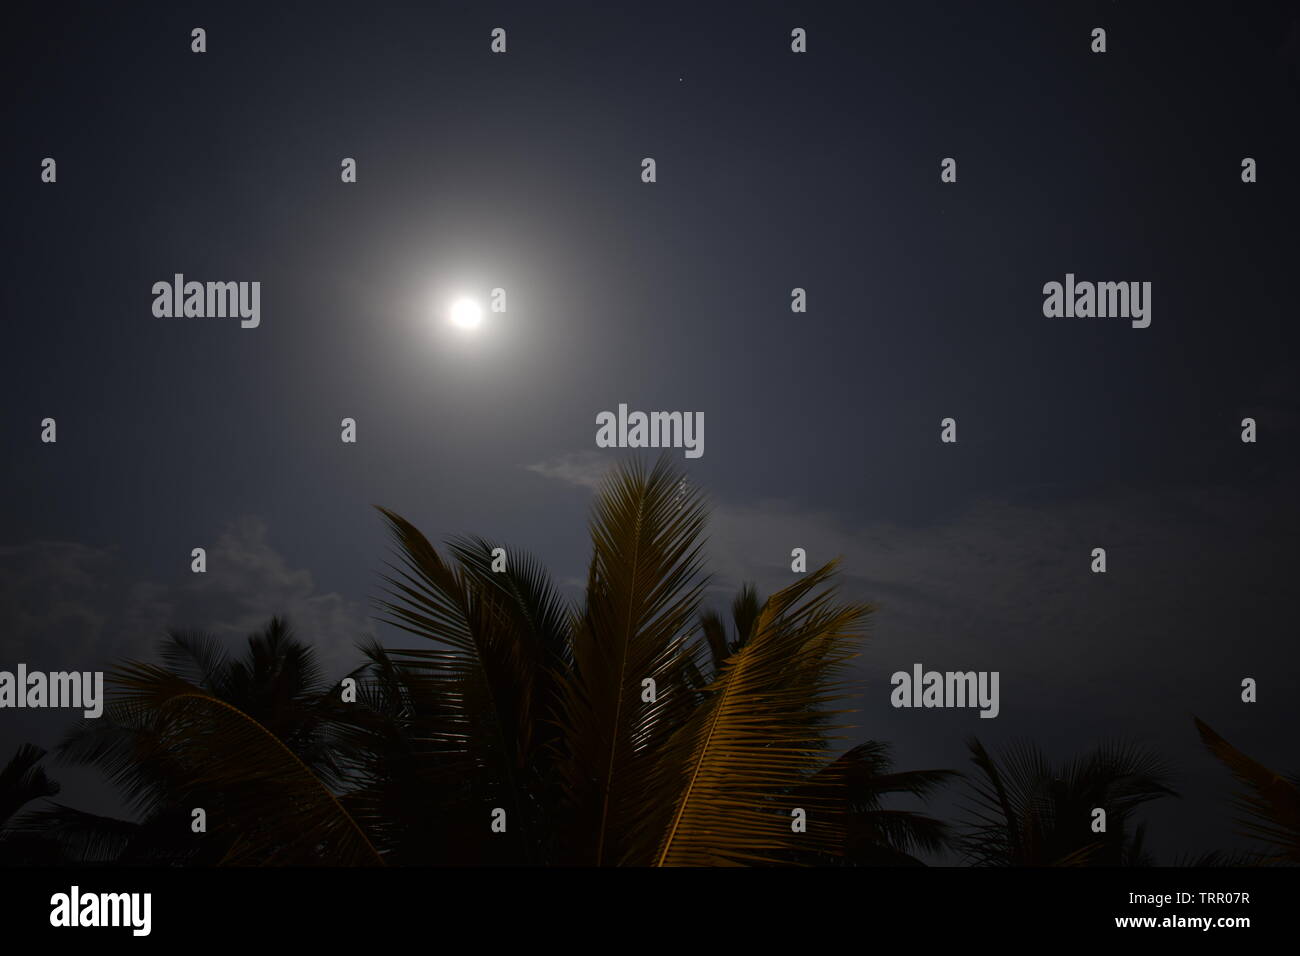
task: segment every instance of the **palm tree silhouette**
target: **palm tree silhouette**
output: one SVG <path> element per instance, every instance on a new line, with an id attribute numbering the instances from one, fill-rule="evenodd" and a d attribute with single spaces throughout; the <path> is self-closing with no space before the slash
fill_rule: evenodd
<path id="1" fill-rule="evenodd" d="M 1143 849 L 1144 827 L 1130 827 L 1135 810 L 1144 803 L 1177 793 L 1168 786 L 1169 772 L 1156 756 L 1130 745 L 1105 744 L 1061 767 L 1053 767 L 1041 750 L 1029 741 L 1008 746 L 1000 760 L 993 757 L 975 737 L 967 741 L 978 774 L 970 780 L 970 816 L 959 842 L 969 862 L 978 866 L 1149 865 L 1151 861 Z M 1093 833 L 1093 811 L 1098 808 L 1105 810 L 1106 831 Z"/>
<path id="2" fill-rule="evenodd" d="M 244 657 L 230 657 L 215 638 L 195 632 L 171 631 L 159 647 L 164 665 L 126 662 L 111 675 L 118 692 L 100 719 L 82 721 L 57 748 L 62 761 L 98 766 L 122 790 L 138 821 L 92 814 L 59 804 L 25 818 L 28 830 L 59 846 L 68 859 L 92 862 L 141 863 L 307 863 L 328 851 L 364 863 L 368 845 L 353 821 L 342 810 L 331 788 L 342 783 L 331 738 L 342 710 L 332 688 L 323 682 L 313 651 L 294 637 L 285 621 L 275 617 L 265 629 L 250 636 Z M 215 825 L 196 833 L 195 809 Z M 377 854 L 369 847 L 370 861 L 378 862 Z"/>
<path id="3" fill-rule="evenodd" d="M 60 792 L 60 785 L 49 777 L 40 763 L 46 754 L 45 750 L 31 744 L 22 744 L 0 772 L 0 863 L 8 864 L 53 863 L 61 862 L 61 857 L 42 841 L 33 838 L 18 813 L 32 801 L 53 797 Z"/>
<path id="4" fill-rule="evenodd" d="M 747 586 L 733 607 L 734 638 L 716 643 L 720 619 L 701 612 L 704 501 L 662 460 L 648 472 L 636 461 L 613 470 L 598 493 L 591 521 L 592 555 L 584 595 L 576 604 L 563 598 L 540 562 L 520 551 L 499 552 L 483 538 L 454 538 L 445 559 L 416 527 L 392 511 L 380 509 L 397 545 L 378 605 L 386 621 L 432 645 L 403 650 L 362 643 L 365 663 L 351 674 L 356 696 L 322 682 L 310 652 L 278 621 L 251 639 L 244 659 L 228 659 L 211 638 L 173 633 L 164 646 L 164 665 L 127 662 L 112 675 L 115 694 L 105 718 L 84 724 L 60 748 L 64 758 L 98 764 L 127 791 L 142 823 L 83 818 L 56 807 L 47 820 L 67 845 L 89 828 L 99 858 L 200 863 L 679 865 L 852 862 L 916 863 L 914 852 L 944 845 L 944 825 L 921 814 L 883 809 L 881 800 L 894 792 L 926 797 L 949 772 L 893 773 L 887 747 L 871 741 L 832 757 L 850 687 L 843 674 L 873 607 L 836 598 L 832 562 L 763 600 Z M 190 814 L 201 806 L 207 813 L 208 833 L 193 834 Z"/>

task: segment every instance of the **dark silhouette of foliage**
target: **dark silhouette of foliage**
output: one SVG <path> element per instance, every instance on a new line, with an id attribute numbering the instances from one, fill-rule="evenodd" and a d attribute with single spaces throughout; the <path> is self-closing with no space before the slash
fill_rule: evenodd
<path id="1" fill-rule="evenodd" d="M 0 863 L 8 864 L 55 863 L 61 862 L 61 856 L 45 841 L 32 838 L 20 813 L 30 803 L 52 797 L 59 793 L 60 785 L 49 777 L 41 763 L 47 752 L 31 744 L 22 744 L 0 772 Z"/>
<path id="2" fill-rule="evenodd" d="M 1156 756 L 1127 744 L 1106 744 L 1058 768 L 1032 743 L 1024 742 L 1007 747 L 999 761 L 974 737 L 967 742 L 978 774 L 968 778 L 971 798 L 970 813 L 960 844 L 968 861 L 977 866 L 1089 866 L 1150 865 L 1151 859 L 1144 849 L 1144 827 L 1133 824 L 1134 811 L 1145 803 L 1177 793 L 1169 786 L 1169 771 Z M 1094 807 L 1106 810 L 1106 829 L 1103 834 L 1092 831 Z"/>
<path id="3" fill-rule="evenodd" d="M 331 740 L 347 714 L 335 691 L 323 682 L 312 650 L 296 640 L 283 620 L 274 618 L 266 629 L 249 637 L 245 657 L 230 658 L 215 639 L 193 632 L 171 631 L 160 646 L 164 666 L 127 661 L 110 675 L 116 692 L 101 718 L 83 720 L 57 748 L 64 761 L 96 766 L 121 788 L 138 821 L 99 816 L 59 805 L 26 818 L 27 829 L 57 843 L 68 858 L 90 862 L 141 863 L 309 863 L 330 856 L 342 863 L 379 863 L 379 856 L 341 806 L 333 789 L 342 783 Z M 206 812 L 208 832 L 193 832 L 193 810 Z"/>

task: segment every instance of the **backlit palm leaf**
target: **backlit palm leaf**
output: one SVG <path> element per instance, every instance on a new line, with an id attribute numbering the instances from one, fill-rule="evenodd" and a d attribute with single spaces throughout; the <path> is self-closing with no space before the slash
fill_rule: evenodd
<path id="1" fill-rule="evenodd" d="M 838 775 L 824 771 L 832 713 L 828 708 L 843 698 L 845 687 L 834 679 L 851 656 L 869 605 L 834 605 L 831 588 L 823 588 L 834 570 L 833 562 L 773 595 L 760 609 L 749 638 L 723 662 L 720 674 L 677 740 L 687 753 L 660 767 L 660 777 L 676 779 L 674 809 L 655 861 L 660 865 L 708 865 L 788 862 L 797 855 L 814 851 L 834 856 L 842 853 L 847 833 L 847 805 Z M 807 832 L 794 832 L 792 812 L 801 808 L 806 814 Z"/>
<path id="2" fill-rule="evenodd" d="M 705 510 L 698 491 L 681 492 L 680 481 L 663 459 L 647 474 L 638 462 L 612 473 L 600 490 L 591 524 L 593 555 L 585 606 L 573 627 L 573 667 L 561 683 L 561 720 L 566 746 L 561 766 L 568 807 L 566 834 L 578 861 L 590 864 L 651 863 L 672 794 L 654 777 L 661 749 L 693 709 L 695 698 L 688 676 L 696 652 L 690 635 L 704 585 L 699 558 Z M 654 681 L 654 700 L 644 700 L 647 680 Z"/>

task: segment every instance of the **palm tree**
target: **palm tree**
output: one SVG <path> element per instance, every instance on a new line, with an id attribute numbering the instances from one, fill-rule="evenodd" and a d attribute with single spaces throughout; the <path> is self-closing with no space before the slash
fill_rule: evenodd
<path id="1" fill-rule="evenodd" d="M 851 749 L 835 761 L 829 769 L 843 781 L 849 808 L 848 835 L 843 862 L 853 865 L 921 865 L 920 853 L 937 853 L 948 848 L 952 841 L 948 824 L 924 813 L 884 807 L 885 798 L 893 793 L 926 800 L 958 774 L 951 770 L 894 771 L 890 745 L 876 741 L 868 741 Z"/>
<path id="2" fill-rule="evenodd" d="M 388 676 L 378 695 L 390 712 L 404 700 L 405 733 L 349 803 L 372 820 L 393 800 L 386 780 L 395 753 L 404 776 L 457 782 L 454 802 L 438 801 L 440 819 L 459 832 L 464 860 L 497 859 L 587 865 L 643 865 L 767 863 L 842 856 L 849 832 L 845 774 L 826 760 L 839 714 L 830 708 L 845 696 L 842 674 L 871 606 L 835 601 L 830 563 L 757 605 L 744 643 L 718 662 L 709 681 L 702 679 L 702 645 L 694 633 L 706 580 L 700 566 L 705 509 L 698 492 L 682 493 L 680 478 L 662 461 L 648 473 L 635 463 L 611 473 L 598 495 L 591 524 L 593 551 L 583 603 L 568 609 L 538 562 L 509 550 L 506 569 L 495 571 L 488 541 L 457 539 L 449 564 L 411 523 L 384 509 L 402 559 L 389 576 L 382 608 L 389 623 L 434 643 L 435 648 L 375 653 L 375 668 Z M 505 834 L 490 830 L 490 811 L 504 811 Z M 806 831 L 793 824 L 799 810 L 807 817 Z"/>
<path id="3" fill-rule="evenodd" d="M 428 647 L 390 649 L 366 642 L 354 699 L 319 681 L 306 649 L 284 637 L 280 623 L 252 641 L 245 661 L 228 661 L 212 641 L 171 635 L 164 667 L 132 662 L 117 669 L 109 723 L 82 730 L 64 745 L 65 756 L 99 763 L 127 789 L 159 841 L 132 840 L 171 860 L 249 863 L 484 863 L 680 865 L 839 862 L 916 862 L 911 851 L 936 849 L 945 838 L 942 825 L 921 815 L 882 810 L 881 799 L 892 792 L 926 796 L 946 773 L 892 774 L 886 747 L 868 742 L 830 760 L 848 688 L 843 674 L 872 607 L 835 598 L 832 562 L 761 601 L 750 587 L 737 600 L 737 635 L 720 654 L 701 615 L 703 503 L 662 460 L 649 473 L 637 462 L 612 471 L 597 496 L 591 523 L 593 550 L 584 596 L 575 604 L 563 599 L 540 562 L 511 548 L 504 558 L 483 538 L 455 538 L 445 558 L 412 523 L 380 508 L 398 547 L 379 606 L 387 622 L 430 643 Z M 207 808 L 210 834 L 195 840 L 188 828 L 190 809 Z"/>
<path id="4" fill-rule="evenodd" d="M 19 812 L 30 802 L 55 796 L 60 790 L 60 785 L 49 777 L 40 763 L 46 754 L 45 750 L 30 744 L 22 744 L 0 772 L 0 863 L 57 862 L 57 857 L 47 852 L 43 844 L 30 840 L 20 824 Z"/>
<path id="5" fill-rule="evenodd" d="M 975 865 L 1002 866 L 1097 865 L 1149 865 L 1151 861 L 1143 848 L 1144 827 L 1130 827 L 1136 808 L 1149 801 L 1178 794 L 1169 787 L 1169 771 L 1157 757 L 1130 745 L 1106 744 L 1061 767 L 1053 767 L 1040 749 L 1027 741 L 1008 747 L 1000 761 L 994 758 L 975 737 L 967 742 L 979 775 L 970 780 L 971 814 L 960 842 L 968 861 Z M 1105 832 L 1093 832 L 1094 809 L 1105 809 Z"/>
<path id="6" fill-rule="evenodd" d="M 331 786 L 342 783 L 330 738 L 343 711 L 333 688 L 323 682 L 312 650 L 294 638 L 286 622 L 276 618 L 263 630 L 250 636 L 245 657 L 232 659 L 214 638 L 193 632 L 171 631 L 160 646 L 164 665 L 126 662 L 111 677 L 119 692 L 99 720 L 83 720 L 58 748 L 61 760 L 100 767 L 122 790 L 139 821 L 118 819 L 59 805 L 26 818 L 26 828 L 61 847 L 66 857 L 90 862 L 141 863 L 252 863 L 316 861 L 326 849 L 351 862 L 379 862 L 377 854 L 339 804 Z M 200 831 L 194 813 L 201 808 L 206 829 Z M 303 822 L 303 827 L 284 827 L 284 818 Z M 300 831 L 312 834 L 306 843 L 294 839 Z"/>
<path id="7" fill-rule="evenodd" d="M 1235 806 L 1245 815 L 1237 821 L 1244 834 L 1261 842 L 1265 848 L 1258 861 L 1262 863 L 1300 863 L 1300 776 L 1283 777 L 1239 751 L 1198 718 L 1193 717 L 1195 725 L 1205 747 L 1230 770 L 1237 781 L 1246 788 L 1234 798 Z"/>

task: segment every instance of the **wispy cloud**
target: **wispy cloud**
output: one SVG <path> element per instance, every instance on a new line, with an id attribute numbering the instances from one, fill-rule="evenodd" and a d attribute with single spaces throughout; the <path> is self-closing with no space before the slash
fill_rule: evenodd
<path id="1" fill-rule="evenodd" d="M 526 465 L 527 470 L 532 471 L 546 478 L 560 481 L 572 485 L 594 489 L 599 487 L 600 481 L 612 466 L 613 462 L 609 455 L 594 451 L 588 450 L 560 455 L 532 464 Z"/>
<path id="2" fill-rule="evenodd" d="M 296 634 L 316 650 L 327 672 L 339 671 L 354 663 L 353 646 L 369 626 L 363 608 L 337 593 L 318 591 L 310 570 L 292 567 L 270 541 L 268 526 L 258 517 L 244 517 L 228 525 L 208 551 L 206 574 L 191 574 L 171 592 L 173 618 L 227 637 L 242 637 L 264 626 L 273 614 L 287 618 Z"/>
<path id="3" fill-rule="evenodd" d="M 10 663 L 22 661 L 40 669 L 89 668 L 92 662 L 110 656 L 139 654 L 164 627 L 170 608 L 160 587 L 150 582 L 131 583 L 121 560 L 115 550 L 62 541 L 38 541 L 26 544 L 0 546 L 0 621 L 6 622 L 0 633 L 0 660 Z"/>
<path id="4" fill-rule="evenodd" d="M 271 543 L 265 522 L 248 516 L 229 524 L 207 550 L 207 573 L 190 573 L 188 553 L 178 558 L 178 575 L 169 581 L 141 579 L 116 550 L 71 542 L 38 541 L 25 544 L 0 546 L 0 619 L 7 623 L 0 635 L 0 661 L 23 661 L 42 668 L 102 669 L 121 657 L 149 657 L 168 628 L 198 628 L 235 642 L 263 626 L 274 615 L 286 616 L 300 637 L 316 648 L 327 671 L 340 670 L 353 661 L 352 647 L 369 625 L 363 608 L 338 593 L 319 591 L 309 570 L 293 567 Z"/>

